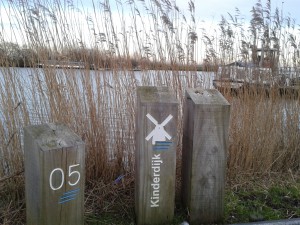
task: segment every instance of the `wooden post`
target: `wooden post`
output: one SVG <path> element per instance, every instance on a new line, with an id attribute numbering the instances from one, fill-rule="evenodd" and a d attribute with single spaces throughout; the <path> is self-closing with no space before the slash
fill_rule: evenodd
<path id="1" fill-rule="evenodd" d="M 178 102 L 174 94 L 166 87 L 138 87 L 137 92 L 136 130 L 136 153 L 135 157 L 136 161 L 135 174 L 135 206 L 137 225 L 168 224 L 173 218 L 174 213 L 175 187 L 177 131 Z"/>
<path id="2" fill-rule="evenodd" d="M 52 225 L 56 224 L 73 225 L 84 225 L 84 195 L 85 173 L 85 146 L 81 139 L 69 129 L 63 125 L 57 124 L 45 124 L 43 125 L 29 126 L 24 128 L 25 173 L 26 207 L 27 225 Z"/>
<path id="3" fill-rule="evenodd" d="M 186 94 L 184 108 L 183 143 L 182 156 L 182 200 L 189 213 L 189 218 L 190 224 L 210 224 L 222 221 L 224 214 L 224 200 L 225 180 L 226 158 L 226 153 L 228 146 L 228 134 L 230 114 L 230 106 L 227 100 L 215 89 L 208 90 L 198 89 L 187 89 Z"/>

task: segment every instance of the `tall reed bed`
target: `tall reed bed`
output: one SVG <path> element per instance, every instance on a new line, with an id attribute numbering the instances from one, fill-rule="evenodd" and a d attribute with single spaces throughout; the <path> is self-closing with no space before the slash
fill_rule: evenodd
<path id="1" fill-rule="evenodd" d="M 178 132 L 179 138 L 178 149 L 178 166 L 180 168 L 182 124 L 182 105 L 186 88 L 202 86 L 207 82 L 197 76 L 196 64 L 199 60 L 198 52 L 205 53 L 207 62 L 213 66 L 236 60 L 241 54 L 247 61 L 251 60 L 246 47 L 259 40 L 263 40 L 264 30 L 274 24 L 271 30 L 273 42 L 283 48 L 284 40 L 295 41 L 295 45 L 287 46 L 295 50 L 293 55 L 290 51 L 280 51 L 278 61 L 298 63 L 296 38 L 292 39 L 291 24 L 286 25 L 276 10 L 271 24 L 269 17 L 257 13 L 265 11 L 260 1 L 253 9 L 252 34 L 245 36 L 237 17 L 231 16 L 232 23 L 223 18 L 220 24 L 221 35 L 214 37 L 218 45 L 207 35 L 197 33 L 194 1 L 188 2 L 188 17 L 176 6 L 176 2 L 151 0 L 135 1 L 103 1 L 90 1 L 90 8 L 84 7 L 85 1 L 78 5 L 71 1 L 61 2 L 53 1 L 9 1 L 0 3 L 1 9 L 8 13 L 10 24 L 2 24 L 0 35 L 0 86 L 0 189 L 4 190 L 0 196 L 13 204 L 5 208 L 0 200 L 0 208 L 6 209 L 0 215 L 0 224 L 18 224 L 13 208 L 23 208 L 23 169 L 22 128 L 31 124 L 51 122 L 64 123 L 80 135 L 86 144 L 86 170 L 87 184 L 90 188 L 89 195 L 95 196 L 92 191 L 103 193 L 102 188 L 109 187 L 115 190 L 111 185 L 114 180 L 121 175 L 125 175 L 123 181 L 126 189 L 130 190 L 134 169 L 134 147 L 136 86 L 141 85 L 170 86 L 175 92 L 180 104 Z M 275 172 L 299 172 L 300 165 L 299 154 L 299 98 L 288 94 L 284 99 L 277 94 L 279 90 L 272 90 L 268 96 L 256 90 L 251 90 L 234 97 L 229 93 L 223 93 L 231 104 L 230 143 L 228 154 L 228 174 L 230 179 L 240 174 L 254 175 Z M 86 69 L 57 69 L 46 65 L 49 60 L 66 61 L 79 61 L 85 65 Z M 137 80 L 133 61 L 137 61 L 140 69 L 140 78 Z M 102 211 L 112 209 L 103 204 L 102 198 L 98 196 Z M 41 62 L 46 64 L 44 68 L 38 68 L 34 66 Z M 21 62 L 29 68 L 16 68 Z M 264 46 L 270 46 L 271 41 L 267 38 Z M 104 70 L 89 70 L 91 66 Z M 16 47 L 15 42 L 19 42 L 21 49 Z M 126 207 L 134 204 L 126 201 Z M 204 41 L 205 45 L 199 45 L 199 41 Z M 189 69 L 182 73 L 181 68 Z M 14 205 L 19 199 L 21 204 Z M 0 16 L 2 22 L 6 19 Z M 87 201 L 92 204 L 87 196 Z"/>
<path id="2" fill-rule="evenodd" d="M 3 89 L 1 94 L 3 117 L 1 121 L 2 125 L 2 143 L 7 143 L 2 147 L 1 175 L 6 176 L 22 170 L 23 162 L 20 129 L 24 126 L 37 122 L 62 122 L 74 129 L 87 142 L 87 178 L 95 179 L 99 177 L 110 180 L 117 176 L 133 170 L 133 149 L 135 97 L 135 90 L 137 85 L 167 85 L 173 87 L 178 97 L 182 102 L 183 88 L 177 66 L 195 63 L 194 46 L 197 39 L 192 27 L 187 29 L 179 23 L 179 16 L 183 16 L 177 6 L 169 1 L 127 2 L 92 1 L 87 9 L 70 1 L 62 2 L 11 1 L 3 4 L 3 8 L 10 17 L 11 25 L 3 28 L 11 31 L 12 41 L 21 41 L 27 48 L 32 50 L 31 54 L 26 56 L 33 65 L 39 63 L 46 63 L 43 69 L 33 68 L 20 70 L 8 67 L 19 61 L 13 60 L 18 54 L 13 44 L 7 42 L 4 33 L 2 33 L 3 51 L 9 57 L 1 58 L 3 66 L 1 72 Z M 139 62 L 142 68 L 147 68 L 150 62 L 160 62 L 160 69 L 164 67 L 168 62 L 171 66 L 171 70 L 167 72 L 162 70 L 157 71 L 142 70 L 141 81 L 136 81 L 131 63 L 132 57 Z M 46 65 L 49 60 L 66 61 L 74 60 L 83 62 L 87 69 L 81 70 L 56 69 Z M 89 71 L 90 66 L 108 71 Z M 190 1 L 190 11 L 192 16 L 194 11 L 194 3 Z M 190 86 L 194 81 L 188 77 L 187 82 Z M 151 29 L 140 30 L 147 24 Z M 184 31 L 186 40 L 182 40 Z"/>
<path id="3" fill-rule="evenodd" d="M 276 89 L 271 91 L 270 96 L 264 93 L 256 94 L 256 90 L 251 90 L 238 97 L 229 97 L 232 109 L 231 113 L 230 136 L 230 144 L 228 158 L 228 171 L 233 177 L 238 174 L 259 175 L 266 175 L 273 172 L 299 172 L 299 160 L 295 156 L 300 153 L 299 144 L 299 128 L 300 123 L 299 110 L 299 98 L 291 98 L 291 96 L 282 96 L 278 94 L 278 90 Z"/>

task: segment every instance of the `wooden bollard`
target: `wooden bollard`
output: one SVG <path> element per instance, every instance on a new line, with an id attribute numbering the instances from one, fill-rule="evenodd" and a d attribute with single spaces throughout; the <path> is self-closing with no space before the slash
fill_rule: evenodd
<path id="1" fill-rule="evenodd" d="M 84 225 L 84 195 L 85 173 L 85 145 L 79 137 L 69 129 L 63 125 L 55 124 L 45 124 L 41 125 L 29 126 L 24 128 L 25 175 L 26 209 L 27 225 L 52 225 L 56 224 L 73 225 Z"/>
<path id="2" fill-rule="evenodd" d="M 172 220 L 174 215 L 176 159 L 177 129 L 178 102 L 172 91 L 166 87 L 138 87 L 137 92 L 136 130 L 135 181 L 135 208 L 137 223 L 139 225 L 167 224 Z"/>
<path id="3" fill-rule="evenodd" d="M 222 221 L 224 214 L 225 168 L 226 170 L 226 153 L 228 145 L 228 134 L 230 114 L 230 105 L 226 99 L 215 89 L 206 90 L 200 89 L 187 89 L 186 94 L 184 108 L 183 143 L 182 156 L 182 198 L 184 206 L 188 211 L 190 224 L 210 224 Z"/>

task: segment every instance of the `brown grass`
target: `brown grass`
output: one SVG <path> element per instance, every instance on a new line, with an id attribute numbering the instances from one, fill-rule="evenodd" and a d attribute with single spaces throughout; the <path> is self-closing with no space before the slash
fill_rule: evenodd
<path id="1" fill-rule="evenodd" d="M 298 98 L 294 99 L 285 98 L 277 94 L 278 90 L 273 90 L 275 93 L 268 96 L 260 94 L 258 95 L 246 93 L 238 97 L 230 98 L 231 107 L 230 144 L 229 151 L 228 166 L 230 173 L 237 174 L 242 171 L 255 174 L 258 173 L 264 174 L 272 172 L 287 172 L 288 170 L 299 171 L 299 162 L 295 156 L 300 153 L 297 144 L 299 137 L 299 116 L 297 112 L 299 109 L 299 103 Z"/>
<path id="2" fill-rule="evenodd" d="M 92 61 L 96 66 L 103 67 L 104 62 L 112 60 L 109 71 L 99 71 L 46 68 L 41 69 L 33 67 L 28 69 L 10 68 L 7 58 L 0 57 L 0 83 L 0 219 L 0 224 L 24 224 L 24 177 L 19 173 L 23 171 L 22 127 L 35 123 L 62 122 L 79 134 L 86 143 L 86 177 L 87 181 L 86 204 L 86 214 L 112 212 L 122 204 L 124 216 L 132 213 L 132 187 L 134 168 L 134 147 L 136 86 L 144 85 L 170 86 L 175 92 L 180 104 L 179 121 L 183 120 L 181 107 L 184 100 L 184 92 L 187 87 L 202 86 L 202 81 L 196 78 L 196 71 L 189 71 L 182 74 L 178 69 L 180 65 L 194 65 L 198 58 L 196 49 L 205 51 L 211 64 L 219 62 L 217 55 L 223 56 L 227 60 L 234 60 L 232 53 L 234 45 L 216 49 L 207 36 L 205 48 L 199 49 L 195 24 L 193 0 L 190 4 L 190 19 L 185 18 L 185 14 L 168 1 L 144 1 L 138 2 L 130 1 L 126 5 L 116 0 L 121 27 L 116 26 L 112 16 L 109 1 L 94 5 L 92 13 L 82 13 L 88 18 L 89 42 L 82 37 L 83 29 L 77 22 L 76 6 L 42 2 L 35 4 L 25 1 L 10 1 L 6 4 L 0 3 L 5 9 L 15 15 L 18 23 L 16 27 L 11 25 L 15 35 L 11 41 L 19 40 L 16 36 L 21 36 L 22 41 L 30 48 L 34 50 L 40 61 L 61 57 L 77 58 L 87 64 Z M 233 180 L 241 174 L 250 176 L 277 173 L 299 173 L 300 164 L 299 133 L 299 98 L 291 95 L 283 97 L 278 95 L 278 90 L 272 90 L 269 96 L 254 90 L 235 96 L 224 93 L 231 105 L 230 142 L 228 153 L 228 176 Z M 146 59 L 152 62 L 167 62 L 172 65 L 171 70 L 143 70 L 140 81 L 136 80 L 129 60 L 120 65 L 117 61 L 133 55 L 141 62 Z M 180 166 L 182 125 L 179 123 L 178 166 Z M 237 39 L 224 35 L 223 42 L 233 43 L 240 38 L 237 34 Z M 128 25 L 123 10 L 129 9 L 132 24 Z M 112 183 L 119 175 L 126 175 L 121 183 L 117 184 Z M 140 32 L 139 22 L 152 29 Z M 146 18 L 141 16 L 142 11 L 148 9 Z M 90 47 L 96 52 L 93 56 L 89 53 Z M 4 40 L 4 34 L 0 33 L 0 40 Z M 293 54 L 286 58 L 294 58 Z M 80 49 L 79 53 L 72 50 Z M 72 16 L 75 20 L 69 20 Z"/>

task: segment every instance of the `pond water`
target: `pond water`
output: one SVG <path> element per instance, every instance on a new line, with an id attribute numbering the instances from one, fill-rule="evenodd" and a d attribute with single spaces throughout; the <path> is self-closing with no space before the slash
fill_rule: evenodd
<path id="1" fill-rule="evenodd" d="M 17 87 L 15 90 L 19 99 L 15 99 L 16 102 L 26 102 L 29 108 L 35 109 L 35 99 L 39 99 L 37 95 L 37 87 L 45 92 L 44 98 L 47 99 L 47 95 L 51 92 L 51 88 L 59 88 L 61 92 L 68 85 L 75 84 L 79 93 L 85 95 L 89 86 L 94 93 L 100 93 L 109 96 L 114 95 L 118 92 L 125 92 L 122 96 L 124 102 L 125 101 L 129 90 L 135 91 L 136 86 L 177 86 L 184 90 L 187 87 L 202 87 L 208 89 L 213 88 L 212 80 L 214 79 L 214 72 L 197 72 L 175 71 L 149 70 L 151 71 L 128 71 L 118 70 L 109 71 L 70 69 L 24 68 L 0 68 L 0 84 L 1 88 L 9 86 L 11 90 L 15 87 Z M 113 105 L 113 98 L 106 98 L 104 105 L 109 106 Z M 2 93 L 7 97 L 10 93 L 8 91 Z M 34 115 L 34 110 L 32 110 L 32 114 Z M 25 99 L 21 100 L 24 95 Z M 0 118 L 4 116 L 0 114 Z M 49 106 L 45 106 L 47 109 Z"/>
<path id="2" fill-rule="evenodd" d="M 183 91 L 187 86 L 191 87 L 199 86 L 205 88 L 213 88 L 212 81 L 215 73 L 198 72 L 172 71 L 153 70 L 147 71 L 137 71 L 109 70 L 105 71 L 95 70 L 73 69 L 33 68 L 0 68 L 0 85 L 1 89 L 0 102 L 0 119 L 3 125 L 7 140 L 9 139 L 7 129 L 14 119 L 5 114 L 9 107 L 14 109 L 14 117 L 19 121 L 16 121 L 19 131 L 21 146 L 23 146 L 22 139 L 23 134 L 22 132 L 24 112 L 17 110 L 20 104 L 26 103 L 26 106 L 29 110 L 30 124 L 38 124 L 47 122 L 50 117 L 50 96 L 53 89 L 56 95 L 58 87 L 60 93 L 66 96 L 71 94 L 78 95 L 82 101 L 82 107 L 89 98 L 89 88 L 93 93 L 93 101 L 98 111 L 105 107 L 107 115 L 100 114 L 105 117 L 105 121 L 110 130 L 107 130 L 108 135 L 108 148 L 113 150 L 117 135 L 127 137 L 126 145 L 134 145 L 134 134 L 127 131 L 129 126 L 128 121 L 132 121 L 132 117 L 131 113 L 128 109 L 128 101 L 132 106 L 132 99 L 135 98 L 135 91 L 137 86 L 164 86 L 179 87 Z M 88 106 L 81 114 L 89 120 L 89 110 Z M 5 104 L 7 99 L 13 99 L 12 105 Z M 74 93 L 70 92 L 70 86 L 74 87 Z M 123 123 L 121 131 L 119 125 L 121 121 Z M 58 96 L 54 95 L 54 100 Z M 0 159 L 2 153 L 0 149 Z"/>
<path id="3" fill-rule="evenodd" d="M 107 70 L 105 71 L 97 70 L 64 69 L 23 68 L 6 68 L 0 67 L 0 80 L 3 86 L 3 75 L 11 75 L 16 76 L 26 85 L 30 86 L 31 80 L 32 78 L 36 78 L 43 79 L 45 73 L 55 75 L 59 78 L 59 76 L 63 77 L 68 76 L 77 76 L 79 80 L 81 76 L 89 76 L 94 82 L 98 77 L 103 85 L 108 85 L 113 86 L 117 75 L 122 80 L 130 78 L 135 80 L 137 86 L 144 85 L 154 85 L 158 83 L 162 86 L 168 86 L 168 80 L 172 79 L 175 77 L 179 79 L 183 86 L 187 85 L 189 83 L 194 82 L 198 86 L 205 88 L 213 88 L 212 81 L 214 78 L 214 72 L 205 72 L 197 71 L 199 72 L 187 71 L 169 71 L 157 70 L 133 71 L 113 70 L 115 71 Z M 96 82 L 92 83 L 95 84 Z"/>
<path id="4" fill-rule="evenodd" d="M 0 68 L 0 120 L 3 124 L 7 142 L 10 138 L 5 131 L 8 129 L 8 124 L 12 122 L 9 116 L 5 115 L 5 108 L 10 107 L 14 110 L 15 117 L 19 120 L 17 125 L 19 129 L 20 142 L 22 142 L 22 128 L 23 124 L 22 119 L 23 115 L 21 110 L 16 110 L 19 104 L 26 102 L 30 115 L 31 124 L 37 124 L 47 121 L 49 117 L 50 108 L 48 99 L 52 90 L 58 88 L 61 94 L 72 95 L 68 86 L 76 86 L 75 95 L 79 95 L 83 102 L 80 106 L 85 104 L 89 97 L 88 88 L 94 95 L 94 103 L 98 110 L 104 108 L 108 115 L 98 114 L 105 117 L 104 120 L 108 129 L 106 132 L 108 137 L 107 146 L 108 150 L 115 149 L 115 140 L 121 136 L 124 143 L 130 151 L 134 152 L 134 136 L 132 128 L 128 121 L 133 121 L 132 110 L 128 110 L 128 105 L 134 106 L 135 94 L 137 86 L 165 86 L 176 87 L 183 93 L 186 87 L 201 87 L 207 89 L 213 88 L 214 73 L 199 72 L 171 71 L 116 71 L 109 71 L 62 69 L 24 68 Z M 282 121 L 283 125 L 280 129 L 285 130 L 295 126 L 300 128 L 299 100 L 289 99 L 287 100 L 283 98 L 277 100 L 275 109 L 280 113 L 273 114 L 275 110 L 270 110 L 271 113 L 267 114 L 265 105 L 260 112 L 266 113 L 265 116 L 270 116 Z M 242 99 L 237 99 L 237 105 L 231 98 L 232 108 L 238 112 L 238 107 L 242 108 L 241 113 L 247 114 L 247 107 L 244 108 Z M 85 117 L 89 122 L 89 110 L 87 106 L 80 115 Z M 9 97 L 14 91 L 13 105 L 7 105 L 6 101 Z M 234 119 L 239 120 L 242 125 L 244 117 L 237 113 Z M 283 131 L 284 141 L 288 142 L 290 137 L 287 132 Z M 264 104 L 268 104 L 270 108 L 275 106 L 272 100 L 267 100 Z M 41 93 L 36 90 L 42 90 L 43 94 L 43 99 L 40 98 Z M 110 159 L 114 158 L 114 152 L 111 151 Z M 0 148 L 0 161 L 3 154 Z M 42 104 L 44 108 L 43 111 L 39 111 Z M 44 115 L 46 120 L 42 121 Z M 120 129 L 120 123 L 122 123 L 122 128 Z M 5 165 L 6 161 L 1 164 Z"/>

